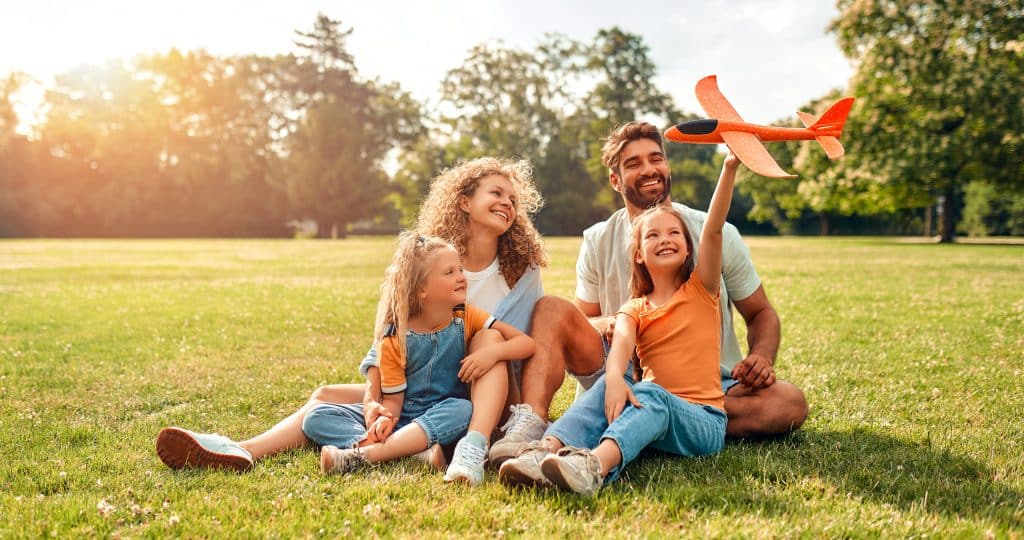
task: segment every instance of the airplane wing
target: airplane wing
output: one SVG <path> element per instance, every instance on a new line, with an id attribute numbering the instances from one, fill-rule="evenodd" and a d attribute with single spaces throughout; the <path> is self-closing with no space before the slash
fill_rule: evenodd
<path id="1" fill-rule="evenodd" d="M 781 178 L 794 178 L 797 176 L 785 172 L 768 152 L 757 136 L 751 133 L 735 131 L 724 131 L 721 135 L 726 144 L 745 166 L 757 174 L 768 177 Z"/>
<path id="2" fill-rule="evenodd" d="M 698 100 L 701 105 L 710 118 L 742 122 L 743 120 L 718 88 L 716 75 L 710 75 L 698 81 L 695 92 Z"/>

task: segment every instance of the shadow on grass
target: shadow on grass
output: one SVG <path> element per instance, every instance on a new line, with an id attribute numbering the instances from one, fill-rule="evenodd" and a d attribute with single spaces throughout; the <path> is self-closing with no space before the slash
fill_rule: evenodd
<path id="1" fill-rule="evenodd" d="M 935 513 L 952 518 L 992 520 L 1004 527 L 1024 526 L 1024 493 L 1002 483 L 994 471 L 978 461 L 933 446 L 930 441 L 914 442 L 863 430 L 847 432 L 800 431 L 781 439 L 758 442 L 730 443 L 717 458 L 699 460 L 677 459 L 642 459 L 627 483 L 667 502 L 680 503 L 726 513 L 807 514 L 807 500 L 832 498 L 864 500 L 909 512 Z M 689 488 L 680 493 L 680 482 L 690 483 Z"/>

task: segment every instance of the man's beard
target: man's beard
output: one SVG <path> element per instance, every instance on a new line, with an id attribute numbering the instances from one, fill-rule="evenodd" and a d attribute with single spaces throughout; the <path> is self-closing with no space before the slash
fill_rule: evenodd
<path id="1" fill-rule="evenodd" d="M 628 203 L 635 207 L 644 209 L 652 207 L 657 205 L 664 201 L 670 194 L 671 178 L 671 173 L 662 178 L 660 174 L 652 175 L 640 178 L 631 186 L 625 185 L 624 195 Z M 634 186 L 642 184 L 643 182 L 653 178 L 657 178 L 663 181 L 663 193 L 648 196 L 642 195 Z"/>

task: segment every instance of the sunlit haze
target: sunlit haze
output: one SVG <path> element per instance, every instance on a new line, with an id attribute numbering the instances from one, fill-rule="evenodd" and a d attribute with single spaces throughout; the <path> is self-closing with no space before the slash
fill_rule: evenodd
<path id="1" fill-rule="evenodd" d="M 411 2 L 385 9 L 371 3 L 348 1 L 202 1 L 190 0 L 142 2 L 121 0 L 93 2 L 42 1 L 6 3 L 0 22 L 0 76 L 13 71 L 26 71 L 46 87 L 54 75 L 83 64 L 101 64 L 108 60 L 176 49 L 204 49 L 219 55 L 254 53 L 268 55 L 293 51 L 293 29 L 309 30 L 319 11 L 354 29 L 348 44 L 362 76 L 397 82 L 419 99 L 435 104 L 445 71 L 462 64 L 470 47 L 481 42 L 499 40 L 510 46 L 533 48 L 546 33 L 556 32 L 589 42 L 599 29 L 615 26 L 643 37 L 658 68 L 658 82 L 685 112 L 702 113 L 693 95 L 693 84 L 704 75 L 717 72 L 721 88 L 746 120 L 762 123 L 792 115 L 797 107 L 831 89 L 844 86 L 853 70 L 825 28 L 837 12 L 831 3 L 792 0 L 686 1 L 631 3 L 600 1 L 549 2 L 512 0 Z M 20 111 L 25 117 L 34 97 L 22 95 Z"/>

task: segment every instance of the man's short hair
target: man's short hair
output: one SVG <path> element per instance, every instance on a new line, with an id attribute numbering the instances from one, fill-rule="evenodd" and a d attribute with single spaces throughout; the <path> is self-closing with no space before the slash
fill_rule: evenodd
<path id="1" fill-rule="evenodd" d="M 658 128 L 647 122 L 632 121 L 613 129 L 605 139 L 602 148 L 602 162 L 608 168 L 617 172 L 620 162 L 620 155 L 624 147 L 630 142 L 641 139 L 649 139 L 657 143 L 660 148 L 664 149 L 662 138 Z"/>

